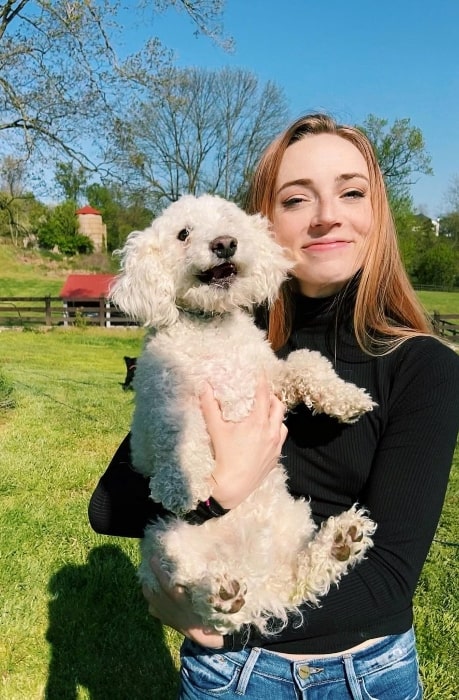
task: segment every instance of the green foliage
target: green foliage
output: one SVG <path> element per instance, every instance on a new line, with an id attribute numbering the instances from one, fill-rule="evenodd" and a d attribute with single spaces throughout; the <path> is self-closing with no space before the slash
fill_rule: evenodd
<path id="1" fill-rule="evenodd" d="M 47 207 L 36 199 L 32 193 L 25 193 L 18 196 L 9 195 L 5 192 L 0 192 L 0 237 L 8 238 L 16 246 L 27 240 L 33 241 L 33 236 L 36 236 L 40 224 L 45 220 Z"/>
<path id="2" fill-rule="evenodd" d="M 416 228 L 416 216 L 413 210 L 411 197 L 400 197 L 391 200 L 390 202 L 396 228 L 401 256 L 408 274 L 412 275 L 415 268 L 419 251 L 420 238 L 417 233 Z"/>
<path id="3" fill-rule="evenodd" d="M 57 206 L 48 212 L 45 222 L 42 223 L 38 231 L 38 238 L 40 247 L 50 250 L 58 249 L 63 255 L 72 255 L 84 253 L 89 253 L 93 251 L 93 244 L 90 238 L 79 233 L 75 213 L 75 202 L 69 200 Z"/>
<path id="4" fill-rule="evenodd" d="M 419 283 L 424 284 L 452 288 L 455 284 L 458 273 L 458 257 L 456 252 L 449 243 L 440 239 L 421 255 L 416 268 L 416 276 Z"/>
<path id="5" fill-rule="evenodd" d="M 458 276 L 459 268 L 459 249 L 456 244 L 456 237 L 459 233 L 459 214 L 446 216 L 440 220 L 440 237 L 435 236 L 433 224 L 430 218 L 421 214 L 415 214 L 412 210 L 412 202 L 409 196 L 391 198 L 391 207 L 395 222 L 402 259 L 409 276 L 415 283 L 450 288 L 459 284 Z"/>
<path id="6" fill-rule="evenodd" d="M 88 178 L 88 171 L 80 165 L 76 165 L 73 161 L 68 162 L 58 162 L 56 165 L 55 180 L 65 199 L 69 201 L 78 202 L 87 184 Z"/>
<path id="7" fill-rule="evenodd" d="M 134 230 L 142 230 L 150 224 L 153 218 L 153 213 L 147 206 L 141 193 L 127 197 L 119 188 L 113 184 L 107 187 L 96 183 L 89 185 L 86 189 L 86 194 L 89 204 L 99 210 L 107 227 L 107 249 L 112 251 L 121 247 L 129 233 Z"/>
<path id="8" fill-rule="evenodd" d="M 440 222 L 440 236 L 446 238 L 450 241 L 455 245 L 456 249 L 459 249 L 459 210 L 457 210 L 445 215 L 441 217 Z"/>
<path id="9" fill-rule="evenodd" d="M 422 132 L 418 127 L 412 126 L 409 118 L 396 119 L 390 127 L 388 120 L 370 114 L 360 128 L 364 131 L 372 143 L 385 181 L 392 198 L 404 197 L 409 195 L 409 186 L 415 182 L 414 176 L 419 173 L 432 175 L 433 171 L 430 164 L 431 160 L 425 149 L 425 144 Z"/>

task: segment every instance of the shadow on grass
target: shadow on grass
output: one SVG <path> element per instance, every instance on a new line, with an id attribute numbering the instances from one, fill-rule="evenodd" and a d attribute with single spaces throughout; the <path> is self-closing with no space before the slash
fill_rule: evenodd
<path id="1" fill-rule="evenodd" d="M 177 694 L 178 675 L 163 637 L 162 626 L 148 615 L 147 608 L 140 591 L 134 566 L 118 546 L 105 545 L 93 549 L 89 554 L 86 565 L 66 565 L 50 579 L 49 623 L 47 639 L 51 646 L 48 680 L 44 697 L 48 700 L 76 700 L 81 696 L 79 688 L 84 688 L 90 700 L 173 700 Z"/>

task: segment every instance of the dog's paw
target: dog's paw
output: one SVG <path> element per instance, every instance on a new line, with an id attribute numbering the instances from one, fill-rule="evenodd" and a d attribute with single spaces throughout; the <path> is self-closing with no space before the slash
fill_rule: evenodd
<path id="1" fill-rule="evenodd" d="M 345 423 L 352 423 L 357 421 L 361 415 L 372 410 L 377 404 L 373 401 L 371 397 L 364 389 L 360 388 L 349 382 L 340 382 L 332 389 L 337 393 L 327 396 L 320 408 L 320 410 L 335 418 L 339 421 Z"/>
<path id="2" fill-rule="evenodd" d="M 246 586 L 235 579 L 231 579 L 225 577 L 216 581 L 217 592 L 210 596 L 209 602 L 213 609 L 218 613 L 231 614 L 237 613 L 245 604 L 245 600 Z"/>
<path id="3" fill-rule="evenodd" d="M 357 514 L 350 523 L 346 517 L 340 524 L 338 517 L 335 522 L 335 529 L 331 551 L 332 556 L 339 562 L 347 562 L 351 564 L 361 559 L 368 547 L 372 546 L 371 536 L 375 530 L 375 524 L 363 514 Z"/>

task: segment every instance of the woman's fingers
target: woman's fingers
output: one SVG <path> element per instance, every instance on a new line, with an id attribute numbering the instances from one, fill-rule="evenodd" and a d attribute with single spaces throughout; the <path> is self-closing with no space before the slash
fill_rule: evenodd
<path id="1" fill-rule="evenodd" d="M 212 628 L 203 625 L 201 618 L 193 611 L 190 598 L 187 593 L 185 588 L 181 586 L 170 586 L 170 579 L 168 574 L 161 570 L 159 559 L 154 556 L 150 561 L 150 565 L 159 584 L 159 592 L 152 591 L 146 584 L 141 588 L 148 605 L 149 614 L 158 619 L 163 623 L 175 629 L 199 644 L 220 649 L 223 645 L 223 637 Z"/>
<path id="2" fill-rule="evenodd" d="M 254 405 L 251 413 L 248 418 L 252 417 L 255 422 L 265 422 L 267 418 L 271 418 L 273 422 L 277 421 L 282 422 L 285 414 L 285 406 L 272 392 L 266 377 L 262 375 L 256 385 L 254 397 Z M 206 383 L 203 391 L 200 395 L 200 404 L 202 413 L 210 433 L 212 433 L 212 429 L 217 429 L 223 424 L 228 423 L 222 417 L 219 401 L 215 398 L 213 390 L 210 384 Z"/>
<path id="3" fill-rule="evenodd" d="M 200 395 L 200 406 L 206 424 L 210 433 L 214 429 L 218 429 L 219 425 L 224 422 L 221 413 L 220 406 L 214 395 L 212 387 L 206 382 L 204 390 Z"/>

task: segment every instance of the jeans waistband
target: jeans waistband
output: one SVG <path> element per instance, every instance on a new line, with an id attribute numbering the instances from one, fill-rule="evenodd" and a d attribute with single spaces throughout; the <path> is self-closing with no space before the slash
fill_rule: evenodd
<path id="1" fill-rule="evenodd" d="M 225 656 L 235 664 L 244 668 L 243 672 L 266 674 L 275 673 L 278 677 L 287 680 L 292 679 L 292 670 L 301 678 L 307 679 L 320 676 L 321 681 L 329 681 L 342 678 L 347 661 L 351 659 L 355 673 L 358 675 L 370 672 L 374 669 L 379 669 L 403 657 L 414 649 L 415 645 L 414 631 L 411 629 L 402 634 L 387 636 L 374 644 L 354 653 L 345 653 L 336 656 L 318 657 L 313 660 L 304 660 L 292 661 L 273 652 L 257 647 L 240 652 L 223 652 L 222 656 Z"/>

